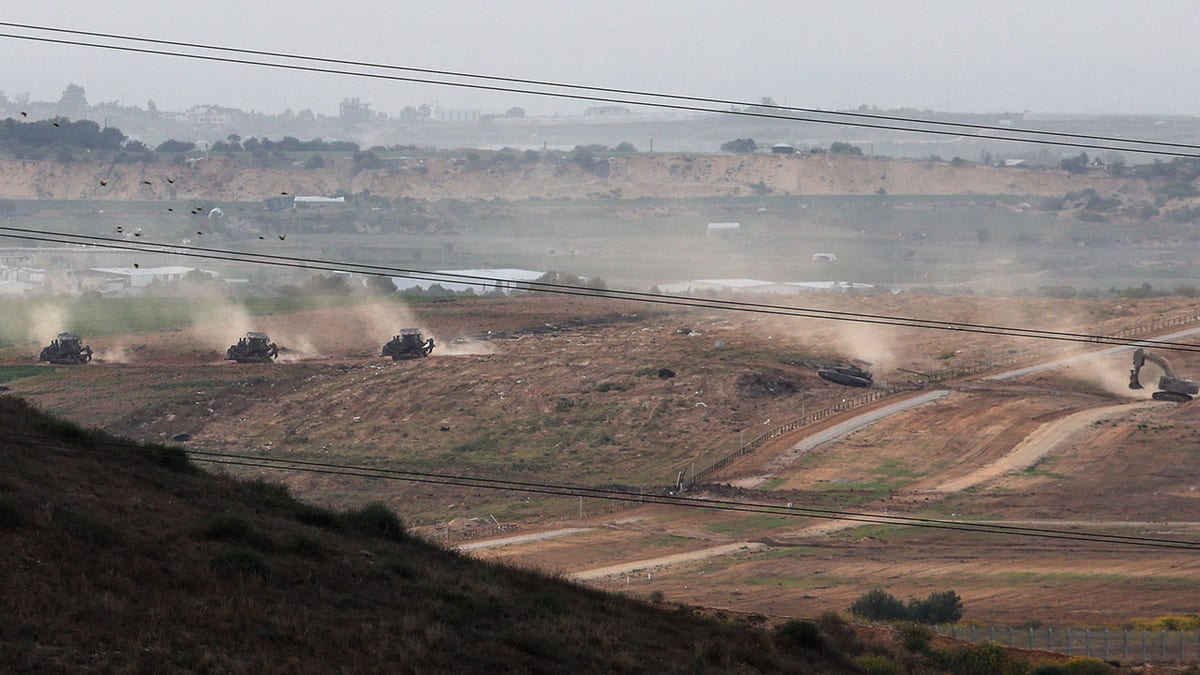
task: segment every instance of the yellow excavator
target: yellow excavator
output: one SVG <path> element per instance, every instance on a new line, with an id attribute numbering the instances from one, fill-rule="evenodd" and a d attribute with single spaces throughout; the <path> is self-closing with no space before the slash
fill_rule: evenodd
<path id="1" fill-rule="evenodd" d="M 1178 378 L 1170 364 L 1165 358 L 1138 348 L 1134 353 L 1129 385 L 1129 389 L 1140 389 L 1144 388 L 1139 379 L 1140 370 L 1147 361 L 1155 364 L 1162 369 L 1163 374 L 1158 383 L 1158 390 L 1152 394 L 1152 399 L 1182 403 L 1190 401 L 1200 392 L 1200 384 L 1190 380 Z"/>

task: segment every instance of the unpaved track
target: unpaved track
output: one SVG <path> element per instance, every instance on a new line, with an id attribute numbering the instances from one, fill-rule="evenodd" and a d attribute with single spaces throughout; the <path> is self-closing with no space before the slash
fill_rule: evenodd
<path id="1" fill-rule="evenodd" d="M 1065 357 L 1044 363 L 1003 372 L 987 376 L 981 379 L 990 380 L 1006 380 L 1055 369 L 1084 362 L 1141 347 L 1154 347 L 1150 342 L 1140 341 L 1124 345 L 1109 348 Z M 1153 341 L 1172 341 L 1195 335 L 1200 334 L 1200 328 L 1193 328 L 1165 335 L 1152 337 Z"/>
<path id="2" fill-rule="evenodd" d="M 743 552 L 755 552 L 768 548 L 767 544 L 759 542 L 736 542 L 715 547 L 626 563 L 617 564 L 570 574 L 572 578 L 581 581 L 586 581 L 632 573 L 636 571 L 650 570 L 675 564 L 700 560 Z"/>
<path id="3" fill-rule="evenodd" d="M 1135 402 L 1085 410 L 1058 419 L 1041 426 L 1019 443 L 1009 452 L 995 461 L 959 478 L 938 485 L 931 491 L 942 493 L 957 492 L 995 479 L 1006 473 L 1031 467 L 1074 434 L 1090 425 L 1112 416 L 1144 408 L 1164 405 L 1155 401 Z"/>
<path id="4" fill-rule="evenodd" d="M 873 423 L 899 413 L 945 397 L 953 393 L 948 390 L 934 390 L 861 413 L 845 421 L 817 432 L 798 441 L 784 454 L 770 463 L 765 474 L 737 482 L 738 487 L 756 487 L 791 466 L 804 454 L 823 444 L 839 439 Z"/>
<path id="5" fill-rule="evenodd" d="M 464 552 L 501 547 L 548 539 L 564 537 L 590 531 L 595 528 L 565 528 L 556 530 L 545 531 L 513 536 L 509 537 L 471 542 L 453 547 L 456 550 Z"/>

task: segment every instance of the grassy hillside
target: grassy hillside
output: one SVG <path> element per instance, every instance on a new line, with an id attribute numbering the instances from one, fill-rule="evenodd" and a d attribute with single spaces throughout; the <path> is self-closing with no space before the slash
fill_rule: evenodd
<path id="1" fill-rule="evenodd" d="M 863 632 L 830 615 L 816 622 L 790 621 L 768 629 L 765 616 L 735 621 L 684 606 L 668 607 L 582 587 L 545 574 L 468 559 L 410 536 L 395 514 L 376 504 L 338 513 L 304 505 L 278 486 L 261 482 L 242 482 L 198 471 L 178 449 L 136 445 L 45 416 L 19 398 L 0 396 L 0 529 L 0 588 L 7 610 L 0 615 L 0 670 L 36 672 L 114 671 L 319 672 L 883 672 L 1025 672 L 1029 663 L 991 646 L 958 647 L 933 640 L 921 630 Z"/>

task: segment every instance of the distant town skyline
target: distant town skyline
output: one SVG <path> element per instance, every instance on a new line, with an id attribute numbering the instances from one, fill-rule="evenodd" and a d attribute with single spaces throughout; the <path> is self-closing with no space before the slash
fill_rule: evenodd
<path id="1" fill-rule="evenodd" d="M 295 2 L 168 4 L 131 0 L 115 10 L 98 11 L 93 3 L 65 1 L 9 8 L 3 21 L 325 57 L 748 101 L 767 96 L 787 105 L 846 109 L 861 105 L 960 112 L 1012 112 L 1193 115 L 1200 111 L 1200 4 L 1173 0 L 1139 3 L 1110 0 L 1011 1 L 990 3 L 853 1 L 841 3 L 695 1 L 550 3 L 543 0 L 425 5 L 362 2 L 350 4 Z M 208 103 L 273 114 L 289 109 L 336 116 L 341 100 L 356 97 L 389 116 L 425 102 L 497 113 L 516 105 L 535 115 L 577 114 L 595 102 L 560 100 L 510 93 L 492 93 L 425 84 L 375 81 L 351 76 L 305 73 L 28 41 L 4 38 L 7 64 L 0 87 L 9 97 L 27 92 L 32 100 L 57 100 L 69 83 L 83 85 L 91 105 L 106 101 L 178 111 Z M 5 27 L 0 33 L 46 36 L 31 30 Z"/>

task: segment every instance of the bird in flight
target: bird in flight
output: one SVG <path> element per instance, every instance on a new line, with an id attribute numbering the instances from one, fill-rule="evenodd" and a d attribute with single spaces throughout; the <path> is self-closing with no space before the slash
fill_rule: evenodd
<path id="1" fill-rule="evenodd" d="M 144 180 L 143 179 L 142 184 L 147 185 L 152 185 L 152 182 L 148 180 Z"/>
<path id="2" fill-rule="evenodd" d="M 105 180 L 100 180 L 100 185 L 103 186 L 107 186 L 108 182 Z"/>
<path id="3" fill-rule="evenodd" d="M 166 179 L 169 184 L 173 184 L 175 181 L 175 180 L 171 178 L 168 178 Z"/>
<path id="4" fill-rule="evenodd" d="M 135 269 L 140 268 L 140 264 L 138 263 L 134 263 L 133 265 Z"/>
<path id="5" fill-rule="evenodd" d="M 20 113 L 21 117 L 27 117 L 27 112 L 23 111 Z"/>
<path id="6" fill-rule="evenodd" d="M 286 239 L 286 234 L 282 234 L 278 235 L 278 237 L 281 241 Z"/>

